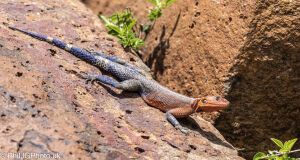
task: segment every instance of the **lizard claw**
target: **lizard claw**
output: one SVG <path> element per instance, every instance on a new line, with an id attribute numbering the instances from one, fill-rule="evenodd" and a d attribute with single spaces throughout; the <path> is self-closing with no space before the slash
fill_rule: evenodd
<path id="1" fill-rule="evenodd" d="M 87 82 L 91 81 L 89 82 L 94 82 L 96 80 L 98 75 L 88 75 L 83 77 L 86 79 Z"/>
<path id="2" fill-rule="evenodd" d="M 186 128 L 181 126 L 182 125 L 179 125 L 174 127 L 179 130 L 186 135 L 190 134 L 189 133 L 189 129 Z"/>
<path id="3" fill-rule="evenodd" d="M 175 128 L 179 130 L 186 135 L 192 136 L 196 136 L 195 135 L 194 133 L 190 131 L 191 130 L 185 127 L 183 127 L 180 125 L 175 127 Z"/>

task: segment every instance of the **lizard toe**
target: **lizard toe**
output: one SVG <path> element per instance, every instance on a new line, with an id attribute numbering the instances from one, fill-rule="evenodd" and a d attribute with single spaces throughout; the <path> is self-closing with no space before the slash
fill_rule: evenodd
<path id="1" fill-rule="evenodd" d="M 183 127 L 181 125 L 174 127 L 179 130 L 186 135 L 189 135 L 190 132 L 188 128 Z"/>
<path id="2" fill-rule="evenodd" d="M 84 77 L 86 80 L 86 82 L 94 82 L 97 78 L 98 75 L 88 75 Z"/>

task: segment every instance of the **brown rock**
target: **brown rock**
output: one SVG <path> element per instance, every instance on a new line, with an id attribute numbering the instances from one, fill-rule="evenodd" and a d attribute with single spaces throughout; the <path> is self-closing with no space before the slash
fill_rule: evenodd
<path id="1" fill-rule="evenodd" d="M 228 80 L 231 85 L 228 96 L 231 101 L 231 109 L 221 115 L 215 125 L 227 139 L 237 147 L 242 148 L 240 155 L 249 159 L 259 151 L 266 153 L 268 149 L 271 150 L 278 150 L 278 148 L 269 138 L 275 138 L 284 141 L 300 137 L 300 72 L 299 68 L 300 64 L 300 8 L 299 1 L 277 1 L 269 0 L 262 2 L 258 2 L 255 16 L 250 25 L 251 30 L 247 35 L 247 39 L 244 45 L 241 49 L 241 53 L 236 57 L 237 62 L 230 71 L 233 76 Z M 296 142 L 294 149 L 300 148 L 300 142 Z M 240 124 L 237 126 L 232 124 Z"/>
<path id="2" fill-rule="evenodd" d="M 183 94 L 195 97 L 214 94 L 226 95 L 231 103 L 230 108 L 220 114 L 216 112 L 202 115 L 212 122 L 216 119 L 216 126 L 229 142 L 240 150 L 239 154 L 248 159 L 252 159 L 253 155 L 260 151 L 264 152 L 268 149 L 274 150 L 278 149 L 269 139 L 273 137 L 285 141 L 293 138 L 300 137 L 300 121 L 299 117 L 300 101 L 300 75 L 299 71 L 300 61 L 300 34 L 300 13 L 299 0 L 284 0 L 280 1 L 272 0 L 263 1 L 201 0 L 177 0 L 163 11 L 163 17 L 157 20 L 153 29 L 146 39 L 146 45 L 142 47 L 144 60 L 151 68 L 155 79 L 165 86 Z M 101 0 L 87 0 L 83 1 L 96 13 L 100 12 L 108 17 L 117 11 L 121 11 L 125 8 L 130 8 L 139 22 L 145 24 L 149 8 L 153 8 L 153 4 L 144 0 L 125 0 L 119 1 Z M 300 147 L 300 141 L 294 146 L 295 150 Z"/>
<path id="3" fill-rule="evenodd" d="M 137 93 L 122 92 L 116 89 L 103 85 L 86 83 L 80 75 L 91 74 L 103 74 L 98 69 L 74 57 L 68 53 L 49 44 L 12 30 L 8 29 L 8 25 L 51 36 L 82 48 L 91 46 L 105 54 L 117 56 L 128 60 L 132 57 L 123 50 L 113 37 L 107 35 L 99 19 L 79 1 L 50 1 L 52 0 L 14 2 L 5 0 L 0 2 L 1 14 L 0 19 L 4 25 L 0 26 L 0 121 L 1 125 L 0 140 L 1 152 L 6 153 L 47 153 L 52 154 L 56 153 L 66 159 L 198 159 L 240 159 L 236 151 L 220 134 L 211 124 L 198 117 L 184 119 L 180 122 L 194 131 L 195 137 L 183 135 L 180 131 L 176 130 L 167 121 L 164 113 L 145 104 Z"/>

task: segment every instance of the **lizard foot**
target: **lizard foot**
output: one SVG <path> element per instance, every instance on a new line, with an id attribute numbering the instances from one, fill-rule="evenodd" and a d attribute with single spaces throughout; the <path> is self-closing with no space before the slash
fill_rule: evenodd
<path id="1" fill-rule="evenodd" d="M 95 82 L 93 81 L 97 80 L 98 75 L 86 75 L 88 76 L 84 76 L 84 77 L 88 83 L 90 81 L 91 82 Z"/>
<path id="2" fill-rule="evenodd" d="M 190 131 L 189 130 L 189 129 L 184 127 L 180 125 L 178 125 L 174 127 L 179 130 L 183 133 L 187 135 L 188 135 Z"/>
<path id="3" fill-rule="evenodd" d="M 176 126 L 175 128 L 179 130 L 186 135 L 192 136 L 196 136 L 195 135 L 192 131 L 191 133 L 191 130 L 187 128 L 180 125 Z"/>

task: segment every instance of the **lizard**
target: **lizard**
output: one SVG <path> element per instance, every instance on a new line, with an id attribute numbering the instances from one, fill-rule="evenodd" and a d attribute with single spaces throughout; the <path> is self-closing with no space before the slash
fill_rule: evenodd
<path id="1" fill-rule="evenodd" d="M 68 52 L 82 60 L 100 69 L 109 73 L 118 80 L 115 80 L 107 76 L 99 75 L 90 75 L 86 76 L 87 79 L 93 81 L 97 81 L 103 84 L 109 85 L 118 89 L 135 92 L 139 92 L 142 98 L 147 104 L 160 110 L 166 113 L 167 120 L 177 129 L 185 134 L 189 134 L 189 129 L 183 126 L 178 122 L 177 118 L 182 118 L 198 112 L 211 112 L 227 108 L 229 105 L 229 101 L 219 96 L 206 96 L 198 98 L 192 98 L 172 91 L 161 85 L 157 82 L 146 77 L 141 70 L 123 59 L 106 55 L 101 52 L 96 52 L 97 54 L 78 48 L 64 42 L 54 39 L 54 38 L 38 34 L 25 30 L 10 26 L 9 27 L 10 29 L 19 31 L 32 37 L 49 43 Z"/>

